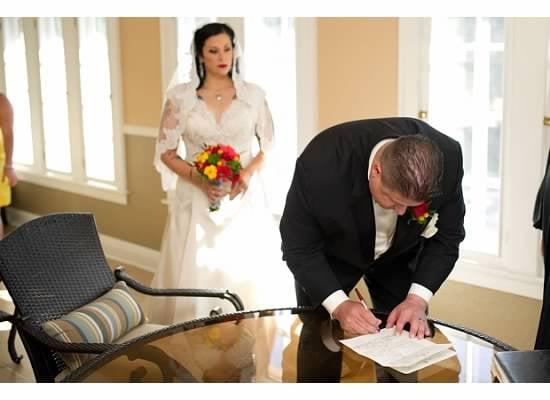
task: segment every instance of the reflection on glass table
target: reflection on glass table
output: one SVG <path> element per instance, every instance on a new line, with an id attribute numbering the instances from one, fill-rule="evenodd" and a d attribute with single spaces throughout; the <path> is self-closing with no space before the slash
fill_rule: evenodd
<path id="1" fill-rule="evenodd" d="M 298 345 L 302 324 L 300 318 L 312 311 L 304 309 L 286 308 L 271 310 L 247 311 L 186 322 L 151 334 L 100 355 L 66 377 L 65 382 L 293 382 L 297 382 L 297 359 Z M 339 349 L 342 353 L 340 382 L 490 382 L 492 355 L 497 351 L 514 350 L 510 346 L 486 335 L 442 321 L 432 320 L 435 324 L 435 335 L 431 340 L 437 343 L 450 343 L 458 355 L 407 375 L 383 367 L 343 346 Z"/>

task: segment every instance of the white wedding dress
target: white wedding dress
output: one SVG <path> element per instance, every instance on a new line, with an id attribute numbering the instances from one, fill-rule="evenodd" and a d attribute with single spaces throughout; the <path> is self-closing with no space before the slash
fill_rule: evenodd
<path id="1" fill-rule="evenodd" d="M 196 92 L 191 84 L 179 84 L 168 91 L 167 100 L 173 106 L 164 109 L 154 164 L 161 175 L 163 188 L 168 194 L 169 211 L 162 242 L 160 262 L 151 286 L 159 288 L 224 288 L 236 293 L 242 298 L 246 309 L 295 306 L 294 279 L 281 257 L 279 227 L 267 206 L 265 187 L 261 174 L 253 176 L 245 193 L 232 200 L 224 198 L 218 211 L 210 212 L 207 196 L 195 186 L 176 175 L 160 161 L 160 155 L 167 149 L 177 148 L 181 157 L 192 163 L 204 145 L 224 144 L 231 145 L 240 155 L 244 167 L 250 162 L 258 145 L 267 155 L 273 143 L 273 124 L 263 91 L 258 86 L 242 81 L 235 81 L 236 96 L 218 121 L 204 101 L 197 97 Z M 212 308 L 220 305 L 225 313 L 235 311 L 229 302 L 217 299 L 158 297 L 149 303 L 147 310 L 150 322 L 166 324 L 207 316 Z"/>

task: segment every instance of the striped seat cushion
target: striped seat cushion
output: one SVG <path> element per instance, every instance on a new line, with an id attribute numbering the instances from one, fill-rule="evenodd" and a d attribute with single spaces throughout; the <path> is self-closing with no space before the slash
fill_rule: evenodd
<path id="1" fill-rule="evenodd" d="M 108 292 L 94 301 L 80 308 L 73 311 L 59 319 L 45 322 L 42 326 L 45 332 L 59 341 L 77 343 L 111 343 L 145 321 L 144 314 L 140 306 L 134 299 L 130 293 L 125 282 L 120 281 Z M 75 353 L 59 353 L 67 366 L 71 370 L 80 366 L 95 354 Z"/>

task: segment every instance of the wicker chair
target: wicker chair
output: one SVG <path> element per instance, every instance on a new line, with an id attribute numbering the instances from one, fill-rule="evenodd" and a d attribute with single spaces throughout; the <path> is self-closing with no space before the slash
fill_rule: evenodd
<path id="1" fill-rule="evenodd" d="M 18 356 L 15 347 L 15 343 L 16 329 L 14 325 L 12 325 L 9 335 L 8 340 L 8 351 L 11 358 L 13 362 L 19 364 L 23 356 Z M 13 318 L 13 315 L 7 313 L 1 310 L 0 311 L 0 322 L 11 322 Z M 8 226 L 8 222 L 6 216 L 6 208 L 1 206 L 0 211 L 0 217 L 4 226 Z M 2 281 L 0 276 L 0 278 L 0 284 Z"/>
<path id="2" fill-rule="evenodd" d="M 16 351 L 15 345 L 16 329 L 15 325 L 12 324 L 8 338 L 8 350 L 10 357 L 14 363 L 19 364 L 23 356 L 19 356 Z M 5 312 L 0 309 L 0 322 L 12 322 L 14 317 L 14 316 Z"/>
<path id="3" fill-rule="evenodd" d="M 24 224 L 0 241 L 0 275 L 15 305 L 15 311 L 12 320 L 20 336 L 30 361 L 37 382 L 54 382 L 56 377 L 67 368 L 59 354 L 64 352 L 97 354 L 116 348 L 119 344 L 87 343 L 65 343 L 52 338 L 40 327 L 43 322 L 56 319 L 96 299 L 111 289 L 119 279 L 125 281 L 129 287 L 147 295 L 162 296 L 216 297 L 231 302 L 237 311 L 244 310 L 239 296 L 223 289 L 154 289 L 147 287 L 132 279 L 120 267 L 113 273 L 106 260 L 99 239 L 93 215 L 88 213 L 63 213 L 40 217 Z"/>

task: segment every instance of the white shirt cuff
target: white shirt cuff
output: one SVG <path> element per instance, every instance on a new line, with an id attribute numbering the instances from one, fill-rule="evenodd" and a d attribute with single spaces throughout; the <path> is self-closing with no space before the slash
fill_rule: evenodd
<path id="1" fill-rule="evenodd" d="M 337 290 L 327 297 L 322 303 L 322 304 L 332 317 L 332 314 L 337 307 L 345 301 L 349 300 L 349 298 L 345 293 L 343 290 Z"/>
<path id="2" fill-rule="evenodd" d="M 416 295 L 427 301 L 425 302 L 429 304 L 429 302 L 433 296 L 433 293 L 428 289 L 420 284 L 412 283 L 408 293 Z"/>

